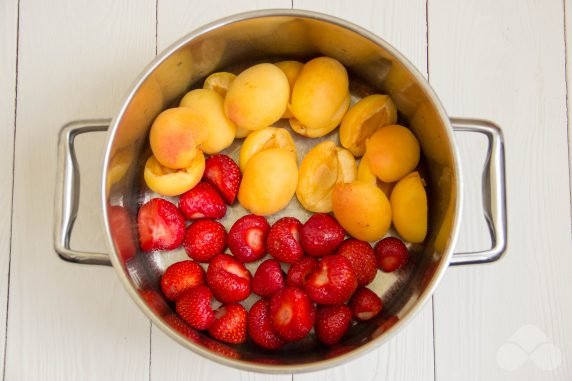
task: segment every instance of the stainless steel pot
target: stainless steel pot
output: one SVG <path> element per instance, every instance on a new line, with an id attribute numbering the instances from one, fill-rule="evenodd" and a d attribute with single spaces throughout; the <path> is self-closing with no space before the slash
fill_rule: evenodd
<path id="1" fill-rule="evenodd" d="M 266 10 L 231 16 L 207 25 L 185 36 L 160 54 L 140 75 L 113 120 L 90 120 L 73 122 L 63 127 L 60 134 L 58 187 L 56 201 L 55 250 L 64 260 L 87 264 L 112 265 L 130 296 L 155 325 L 182 345 L 203 356 L 223 364 L 247 370 L 267 372 L 298 372 L 318 370 L 336 365 L 358 356 L 382 344 L 403 327 L 431 296 L 449 265 L 490 262 L 499 259 L 506 247 L 506 219 L 503 140 L 500 129 L 488 121 L 468 119 L 450 119 L 426 80 L 407 59 L 385 41 L 370 32 L 343 20 L 312 12 L 292 10 Z M 424 244 L 411 246 L 413 260 L 397 273 L 378 276 L 371 287 L 383 298 L 385 305 L 382 315 L 368 323 L 353 326 L 342 342 L 335 348 L 322 347 L 312 338 L 289 346 L 276 353 L 271 353 L 248 343 L 240 346 L 226 346 L 192 330 L 184 329 L 157 288 L 161 274 L 168 265 L 185 257 L 184 252 L 139 254 L 135 222 L 139 205 L 151 196 L 142 179 L 142 168 L 149 154 L 148 133 L 151 122 L 159 112 L 175 103 L 188 89 L 201 84 L 205 76 L 214 71 L 237 68 L 256 61 L 275 61 L 286 58 L 304 60 L 319 55 L 336 57 L 348 68 L 352 79 L 352 93 L 355 99 L 374 91 L 390 94 L 397 106 L 400 116 L 416 135 L 422 148 L 424 173 L 429 191 L 429 232 Z M 69 240 L 78 205 L 79 175 L 74 153 L 74 138 L 80 133 L 108 130 L 101 188 L 101 199 L 109 253 L 89 253 L 70 249 Z M 489 148 L 482 181 L 484 211 L 492 239 L 492 248 L 481 252 L 454 253 L 462 207 L 463 185 L 458 150 L 453 138 L 453 130 L 482 133 L 488 138 Z M 229 226 L 243 211 L 237 206 L 230 209 L 224 222 Z M 294 200 L 287 212 L 305 217 Z M 231 155 L 236 153 L 236 145 L 228 150 Z"/>

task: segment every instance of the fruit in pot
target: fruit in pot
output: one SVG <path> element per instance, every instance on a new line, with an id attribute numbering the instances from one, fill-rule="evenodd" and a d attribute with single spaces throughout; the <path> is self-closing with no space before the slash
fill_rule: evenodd
<path id="1" fill-rule="evenodd" d="M 377 243 L 374 248 L 374 252 L 376 257 L 377 265 L 382 272 L 392 272 L 400 268 L 408 261 L 409 255 L 408 249 L 402 241 L 395 237 L 386 237 Z"/>
<path id="2" fill-rule="evenodd" d="M 390 203 L 384 193 L 376 186 L 363 181 L 358 180 L 351 183 L 337 184 L 334 188 L 332 196 L 333 206 L 333 212 L 341 226 L 353 237 L 363 241 L 375 241 L 383 237 L 387 232 L 391 224 L 391 220 L 392 216 Z"/>
<path id="3" fill-rule="evenodd" d="M 362 241 L 352 238 L 346 240 L 341 244 L 336 253 L 345 257 L 348 259 L 356 275 L 358 286 L 365 286 L 372 282 L 377 274 L 377 264 L 375 255 L 373 249 L 368 242 Z"/>
<path id="4" fill-rule="evenodd" d="M 397 183 L 392 191 L 390 200 L 392 211 L 392 216 L 393 224 L 398 233 L 403 239 L 412 243 L 420 243 L 424 241 L 427 233 L 428 209 L 428 204 L 426 192 L 421 178 L 418 172 L 413 172 L 408 175 Z"/>
<path id="5" fill-rule="evenodd" d="M 168 267 L 162 276 L 160 283 L 161 289 L 166 298 L 171 301 L 175 301 L 184 293 L 194 287 L 205 284 L 205 274 L 203 269 L 196 262 L 189 260 L 177 262 Z"/>
<path id="6" fill-rule="evenodd" d="M 178 315 L 187 323 L 192 327 L 199 330 L 204 330 L 209 328 L 215 320 L 215 316 L 211 306 L 211 303 L 213 295 L 210 289 L 204 285 L 200 285 L 190 289 L 181 295 L 176 301 L 175 308 Z"/>
<path id="7" fill-rule="evenodd" d="M 252 277 L 250 273 L 244 266 L 244 265 L 235 258 L 227 254 L 217 254 L 211 261 L 207 269 L 206 277 L 207 283 L 215 297 L 220 301 L 224 303 L 233 303 L 241 301 L 245 299 L 250 295 L 251 289 L 251 281 Z"/>
<path id="8" fill-rule="evenodd" d="M 188 108 L 204 119 L 205 123 L 204 127 L 207 132 L 207 137 L 201 144 L 201 149 L 204 153 L 211 154 L 217 153 L 230 146 L 234 140 L 236 133 L 236 126 L 226 116 L 224 112 L 224 98 L 214 90 L 206 89 L 196 89 L 187 93 L 182 99 L 180 103 L 180 107 Z"/>
<path id="9" fill-rule="evenodd" d="M 298 61 L 286 60 L 288 61 L 281 61 L 274 64 L 281 69 L 287 77 L 290 87 L 290 94 L 292 94 L 293 87 L 295 82 L 301 71 L 304 65 L 304 64 Z M 290 110 L 288 108 L 283 115 L 282 118 L 290 118 L 293 116 Z"/>
<path id="10" fill-rule="evenodd" d="M 204 81 L 203 88 L 213 90 L 223 97 L 225 97 L 229 87 L 236 77 L 236 75 L 232 73 L 226 72 L 216 72 L 209 75 Z"/>
<path id="11" fill-rule="evenodd" d="M 269 231 L 266 244 L 268 253 L 278 261 L 291 264 L 297 262 L 304 254 L 300 243 L 300 239 L 302 224 L 298 219 L 291 217 L 283 217 L 274 223 Z"/>
<path id="12" fill-rule="evenodd" d="M 185 222 L 183 217 L 175 205 L 161 198 L 153 198 L 142 206 L 139 210 L 137 220 L 139 235 L 140 246 L 142 251 L 146 252 L 154 250 L 172 250 L 178 248 L 183 241 L 185 232 Z"/>
<path id="13" fill-rule="evenodd" d="M 204 180 L 210 183 L 219 191 L 225 202 L 229 205 L 233 204 L 237 195 L 242 176 L 239 168 L 231 158 L 225 155 L 218 154 L 209 157 L 205 163 L 205 168 L 203 176 Z"/>
<path id="14" fill-rule="evenodd" d="M 288 80 L 284 72 L 273 64 L 263 63 L 251 67 L 241 72 L 229 86 L 224 103 L 224 110 L 229 119 L 239 127 L 249 130 L 257 130 L 271 125 L 282 117 L 287 107 L 290 92 Z"/>
<path id="15" fill-rule="evenodd" d="M 326 305 L 340 304 L 346 302 L 354 292 L 358 285 L 356 276 L 348 259 L 340 255 L 331 255 L 321 259 L 316 270 L 309 275 L 304 285 L 304 289 L 311 300 L 319 304 Z"/>
<path id="16" fill-rule="evenodd" d="M 357 175 L 357 168 L 355 160 L 353 156 L 348 150 L 338 147 L 331 141 L 324 141 L 311 149 L 305 156 L 300 166 L 298 185 L 296 191 L 296 196 L 304 208 L 310 211 L 320 213 L 327 213 L 332 211 L 332 192 L 335 184 L 354 181 Z"/>
<path id="17" fill-rule="evenodd" d="M 144 179 L 147 185 L 152 191 L 165 196 L 177 196 L 193 188 L 202 178 L 205 167 L 205 159 L 203 153 L 199 150 L 191 162 L 189 167 L 182 169 L 170 169 L 160 164 L 156 157 L 152 155 L 146 162 L 144 170 Z"/>
<path id="18" fill-rule="evenodd" d="M 394 182 L 399 180 L 415 169 L 420 160 L 420 147 L 415 135 L 408 128 L 398 125 L 389 125 L 378 129 L 366 142 L 366 154 L 371 171 L 381 180 L 388 183 Z"/>
<path id="19" fill-rule="evenodd" d="M 296 341 L 302 339 L 307 336 L 314 324 L 315 320 L 315 307 L 304 291 L 297 288 L 286 287 L 273 295 L 269 302 L 269 314 L 273 329 L 280 338 L 287 342 Z"/>
<path id="20" fill-rule="evenodd" d="M 244 171 L 242 181 L 239 189 L 238 198 L 241 205 L 253 213 L 259 215 L 271 215 L 281 210 L 287 206 L 295 192 L 298 180 L 298 171 L 295 154 L 282 148 L 272 148 L 260 152 L 254 155 L 249 161 Z"/>
<path id="21" fill-rule="evenodd" d="M 314 214 L 302 226 L 300 242 L 303 249 L 307 255 L 315 257 L 320 257 L 333 254 L 345 238 L 345 232 L 336 219 L 327 214 Z"/>
<path id="22" fill-rule="evenodd" d="M 358 157 L 363 156 L 366 150 L 366 140 L 378 129 L 383 126 L 396 123 L 397 119 L 397 110 L 390 97 L 386 95 L 373 94 L 365 97 L 349 108 L 342 120 L 340 125 L 339 134 L 340 142 L 342 146 L 350 151 L 354 156 Z"/>
<path id="23" fill-rule="evenodd" d="M 183 245 L 188 256 L 195 261 L 206 263 L 211 261 L 214 256 L 222 252 L 226 249 L 227 241 L 227 234 L 223 225 L 217 221 L 206 219 L 193 222 L 187 229 Z"/>
<path id="24" fill-rule="evenodd" d="M 220 341 L 231 344 L 239 344 L 245 342 L 247 338 L 247 312 L 242 305 L 235 303 L 231 303 L 222 306 L 215 310 L 214 313 L 215 320 L 208 329 L 209 334 L 214 338 Z"/>
<path id="25" fill-rule="evenodd" d="M 302 258 L 298 261 L 291 265 L 289 269 L 288 269 L 286 282 L 287 286 L 292 287 L 297 287 L 303 289 L 309 275 L 315 271 L 318 267 L 318 262 L 315 258 L 306 256 Z"/>
<path id="26" fill-rule="evenodd" d="M 284 341 L 277 335 L 272 326 L 272 322 L 270 318 L 270 313 L 269 302 L 264 299 L 260 299 L 252 306 L 248 314 L 248 333 L 250 337 L 255 343 L 263 348 L 271 350 L 276 350 L 284 345 Z"/>
<path id="27" fill-rule="evenodd" d="M 218 191 L 209 183 L 205 182 L 201 182 L 190 190 L 184 193 L 179 199 L 179 208 L 182 213 L 187 219 L 192 220 L 205 218 L 220 219 L 226 214 L 226 206 Z"/>
<path id="28" fill-rule="evenodd" d="M 354 318 L 358 321 L 366 321 L 370 320 L 379 314 L 383 308 L 383 304 L 381 298 L 371 290 L 365 287 L 357 290 L 350 300 L 348 304 L 352 312 Z"/>
<path id="29" fill-rule="evenodd" d="M 270 229 L 270 226 L 264 217 L 251 214 L 242 217 L 233 224 L 229 231 L 229 236 L 228 240 L 229 248 L 233 255 L 239 260 L 244 263 L 255 261 L 263 257 L 266 253 L 266 239 Z"/>
<path id="30" fill-rule="evenodd" d="M 241 146 L 239 158 L 239 165 L 241 170 L 244 171 L 249 160 L 257 153 L 263 150 L 273 148 L 282 148 L 296 154 L 296 148 L 293 140 L 289 132 L 285 128 L 267 127 L 253 132 L 248 135 Z"/>
<path id="31" fill-rule="evenodd" d="M 269 297 L 278 291 L 285 287 L 284 275 L 281 269 L 279 262 L 273 259 L 267 259 L 259 265 L 253 277 L 252 284 L 252 290 L 254 293 L 263 297 Z"/>
<path id="32" fill-rule="evenodd" d="M 394 187 L 396 183 L 387 183 L 380 180 L 371 170 L 367 156 L 363 156 L 360 161 L 358 166 L 357 175 L 357 179 L 371 183 L 378 186 L 385 194 L 389 198 Z"/>
<path id="33" fill-rule="evenodd" d="M 316 317 L 315 329 L 318 340 L 327 345 L 334 345 L 338 343 L 349 329 L 352 317 L 352 313 L 350 308 L 342 303 L 337 305 L 332 305 L 318 306 Z"/>
<path id="34" fill-rule="evenodd" d="M 153 153 L 156 158 L 163 166 L 174 169 L 181 169 L 190 167 L 195 157 L 199 152 L 200 145 L 208 138 L 208 131 L 203 127 L 207 124 L 204 119 L 192 110 L 182 107 L 178 107 L 165 110 L 156 117 L 151 127 L 149 139 L 151 148 Z"/>

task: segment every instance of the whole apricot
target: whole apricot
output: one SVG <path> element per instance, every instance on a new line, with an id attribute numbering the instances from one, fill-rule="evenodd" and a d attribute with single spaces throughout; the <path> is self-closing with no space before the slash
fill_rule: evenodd
<path id="1" fill-rule="evenodd" d="M 357 171 L 357 179 L 371 183 L 378 186 L 386 195 L 389 198 L 393 188 L 396 183 L 387 183 L 380 180 L 371 170 L 367 157 L 363 156 L 359 163 Z"/>
<path id="2" fill-rule="evenodd" d="M 289 83 L 290 89 L 291 94 L 293 89 L 294 84 L 302 69 L 304 64 L 298 61 L 287 60 L 289 61 L 281 61 L 274 64 L 281 69 L 287 77 Z M 291 112 L 288 107 L 282 117 L 283 118 L 291 118 L 292 116 Z"/>

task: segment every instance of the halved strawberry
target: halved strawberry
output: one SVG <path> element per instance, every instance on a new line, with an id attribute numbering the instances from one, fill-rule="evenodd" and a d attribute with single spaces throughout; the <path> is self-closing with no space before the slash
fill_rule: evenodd
<path id="1" fill-rule="evenodd" d="M 142 206 L 139 210 L 138 215 L 138 227 L 140 244 L 142 251 L 146 252 L 154 250 L 172 250 L 180 246 L 184 238 L 185 222 L 175 205 L 161 198 L 153 198 Z"/>
<path id="2" fill-rule="evenodd" d="M 177 299 L 175 308 L 178 315 L 193 328 L 201 330 L 208 329 L 215 320 L 215 316 L 211 306 L 212 297 L 213 295 L 209 288 L 203 285 L 200 285 L 187 291 Z"/>
<path id="3" fill-rule="evenodd" d="M 263 297 L 270 297 L 276 292 L 285 287 L 284 275 L 281 269 L 279 262 L 273 259 L 268 259 L 261 263 L 256 270 L 252 282 L 252 291 L 257 294 Z"/>
<path id="4" fill-rule="evenodd" d="M 222 218 L 226 213 L 226 206 L 221 196 L 215 188 L 210 184 L 206 182 L 200 182 L 194 187 L 180 196 L 179 203 L 179 207 L 183 215 L 190 220 L 205 218 L 218 219 Z"/>
<path id="5" fill-rule="evenodd" d="M 380 313 L 383 307 L 383 304 L 381 298 L 371 290 L 365 287 L 357 290 L 350 300 L 348 304 L 352 311 L 354 318 L 358 321 L 366 321 L 372 319 Z"/>
<path id="6" fill-rule="evenodd" d="M 247 298 L 251 292 L 251 281 L 252 277 L 250 273 L 242 263 L 235 258 L 227 254 L 217 254 L 211 261 L 207 269 L 207 283 L 218 300 L 224 303 L 232 303 L 241 301 Z"/>
<path id="7" fill-rule="evenodd" d="M 316 320 L 315 329 L 317 338 L 323 343 L 327 345 L 332 345 L 337 344 L 348 330 L 350 326 L 352 315 L 351 309 L 342 303 L 337 305 L 323 306 L 318 306 Z"/>
<path id="8" fill-rule="evenodd" d="M 232 205 L 237 195 L 242 176 L 238 165 L 228 156 L 221 154 L 217 154 L 208 158 L 205 163 L 205 170 L 202 178 L 214 185 L 218 190 L 228 205 Z"/>
<path id="9" fill-rule="evenodd" d="M 277 335 L 272 326 L 269 313 L 269 302 L 264 299 L 260 299 L 252 306 L 248 314 L 248 334 L 253 341 L 260 346 L 266 349 L 274 350 L 283 346 L 284 344 L 283 340 Z"/>
<path id="10" fill-rule="evenodd" d="M 310 274 L 304 286 L 304 288 L 311 300 L 319 304 L 325 304 L 330 305 L 343 303 L 348 300 L 357 288 L 357 279 L 355 274 L 348 259 L 340 255 L 332 255 L 323 258 L 319 263 L 318 268 Z"/>
<path id="11" fill-rule="evenodd" d="M 373 249 L 368 242 L 363 241 L 352 238 L 346 240 L 341 244 L 336 253 L 345 257 L 349 260 L 356 275 L 358 283 L 358 286 L 365 286 L 373 281 L 377 273 L 377 264 Z"/>
<path id="12" fill-rule="evenodd" d="M 183 245 L 188 256 L 198 262 L 208 262 L 217 254 L 224 252 L 227 245 L 227 234 L 225 228 L 220 222 L 207 219 L 203 219 L 193 223 L 187 228 Z"/>
<path id="13" fill-rule="evenodd" d="M 243 263 L 252 262 L 262 258 L 266 253 L 266 240 L 270 227 L 265 217 L 249 214 L 242 217 L 235 222 L 229 230 L 228 243 L 229 248 L 233 255 Z"/>
<path id="14" fill-rule="evenodd" d="M 169 301 L 174 301 L 186 291 L 192 288 L 205 283 L 205 277 L 204 270 L 195 262 L 190 260 L 186 260 L 172 264 L 172 265 L 167 268 L 162 277 L 160 283 L 162 292 Z"/>
<path id="15" fill-rule="evenodd" d="M 407 262 L 409 255 L 408 249 L 400 239 L 393 237 L 388 237 L 381 240 L 375 245 L 374 250 L 377 261 L 377 264 L 380 269 L 385 272 L 392 272 L 402 267 Z"/>
<path id="16" fill-rule="evenodd" d="M 300 237 L 302 226 L 301 222 L 297 219 L 292 217 L 283 217 L 274 223 L 270 229 L 267 239 L 267 249 L 269 254 L 279 261 L 282 262 L 291 264 L 299 260 L 304 254 L 300 242 Z"/>
<path id="17" fill-rule="evenodd" d="M 337 221 L 337 220 L 327 214 L 313 214 L 304 224 L 302 228 L 300 242 L 302 248 L 306 254 L 315 257 L 320 257 L 333 254 L 344 239 L 345 235 L 345 231 Z"/>
<path id="18" fill-rule="evenodd" d="M 315 258 L 306 256 L 301 258 L 300 260 L 290 266 L 287 273 L 287 278 L 286 282 L 288 287 L 297 287 L 303 289 L 308 277 L 312 272 L 318 268 L 318 262 Z"/>
<path id="19" fill-rule="evenodd" d="M 297 288 L 286 287 L 273 295 L 269 303 L 270 311 L 270 319 L 272 323 L 272 327 L 280 338 L 285 341 L 295 341 L 304 338 L 310 331 L 314 325 L 315 317 L 315 307 L 304 291 Z"/>
<path id="20" fill-rule="evenodd" d="M 239 344 L 245 342 L 247 337 L 246 327 L 247 323 L 247 311 L 242 305 L 235 303 L 220 306 L 214 313 L 216 319 L 208 330 L 209 334 L 214 338 L 223 342 L 233 344 Z"/>

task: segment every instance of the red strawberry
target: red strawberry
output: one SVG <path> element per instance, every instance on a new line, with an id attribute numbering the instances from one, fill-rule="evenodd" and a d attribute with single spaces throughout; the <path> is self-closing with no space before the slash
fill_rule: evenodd
<path id="1" fill-rule="evenodd" d="M 291 265 L 289 269 L 287 274 L 287 278 L 286 282 L 288 287 L 297 287 L 303 289 L 308 277 L 312 272 L 318 268 L 318 262 L 315 258 L 309 257 L 302 257 L 299 261 Z"/>
<path id="2" fill-rule="evenodd" d="M 327 214 L 313 214 L 302 227 L 300 243 L 302 248 L 307 255 L 318 257 L 329 255 L 335 252 L 335 251 L 345 238 L 345 231 L 334 218 Z"/>
<path id="3" fill-rule="evenodd" d="M 211 261 L 207 270 L 207 283 L 211 288 L 213 293 L 218 300 L 224 303 L 232 303 L 241 301 L 245 299 L 250 295 L 251 287 L 251 282 L 252 276 L 245 266 L 235 258 L 227 254 L 217 254 Z"/>
<path id="4" fill-rule="evenodd" d="M 180 333 L 187 338 L 194 342 L 200 341 L 200 336 L 198 332 L 193 328 L 186 323 L 175 314 L 170 314 L 163 318 L 164 322 L 168 325 L 173 329 Z"/>
<path id="5" fill-rule="evenodd" d="M 252 291 L 257 294 L 263 297 L 270 297 L 276 292 L 285 287 L 284 275 L 278 262 L 272 259 L 268 259 L 261 263 L 258 267 L 253 277 L 252 284 Z"/>
<path id="6" fill-rule="evenodd" d="M 190 220 L 205 218 L 220 219 L 226 214 L 226 205 L 218 192 L 211 184 L 204 182 L 200 182 L 194 187 L 180 196 L 179 203 L 179 207 L 183 215 Z"/>
<path id="7" fill-rule="evenodd" d="M 302 225 L 298 219 L 291 217 L 284 217 L 275 222 L 269 232 L 267 240 L 267 249 L 270 255 L 279 261 L 282 262 L 291 264 L 299 260 L 304 254 L 301 246 L 299 242 Z"/>
<path id="8" fill-rule="evenodd" d="M 114 238 L 113 241 L 119 257 L 125 262 L 132 258 L 136 254 L 137 248 L 133 237 L 132 226 L 132 220 L 126 209 L 123 206 L 115 205 L 108 208 L 109 225 L 110 231 Z"/>
<path id="9" fill-rule="evenodd" d="M 214 338 L 223 342 L 233 344 L 239 344 L 245 342 L 247 337 L 246 329 L 247 321 L 247 311 L 241 304 L 234 303 L 224 305 L 216 310 L 214 313 L 216 320 L 210 327 L 208 330 L 209 334 Z"/>
<path id="10" fill-rule="evenodd" d="M 217 254 L 221 253 L 226 249 L 227 243 L 227 234 L 223 225 L 217 221 L 203 219 L 193 223 L 188 227 L 183 244 L 183 245 L 188 256 L 198 262 L 208 262 Z"/>
<path id="11" fill-rule="evenodd" d="M 402 267 L 407 262 L 409 255 L 408 250 L 404 243 L 400 239 L 393 237 L 388 237 L 381 240 L 375 245 L 374 250 L 377 261 L 377 265 L 383 272 L 392 272 Z"/>
<path id="12" fill-rule="evenodd" d="M 364 287 L 357 290 L 350 300 L 348 304 L 352 311 L 354 318 L 358 321 L 366 321 L 372 319 L 380 313 L 383 307 L 383 303 L 380 297 L 369 289 Z"/>
<path id="13" fill-rule="evenodd" d="M 237 220 L 229 230 L 228 245 L 230 250 L 235 257 L 244 263 L 255 261 L 263 257 L 266 253 L 266 240 L 270 227 L 267 221 L 264 217 L 251 214 L 244 216 Z"/>
<path id="14" fill-rule="evenodd" d="M 304 291 L 297 288 L 286 287 L 272 296 L 269 303 L 269 313 L 273 328 L 279 337 L 285 341 L 295 341 L 304 338 L 310 331 L 314 325 L 315 317 L 315 307 Z"/>
<path id="15" fill-rule="evenodd" d="M 355 274 L 348 259 L 340 255 L 334 255 L 325 257 L 320 261 L 317 269 L 309 275 L 305 284 L 304 288 L 310 298 L 315 302 L 319 304 L 328 304 L 328 305 L 344 303 L 353 294 L 357 287 L 357 279 Z"/>
<path id="16" fill-rule="evenodd" d="M 251 339 L 257 344 L 263 348 L 271 350 L 277 349 L 283 346 L 284 342 L 276 334 L 272 326 L 269 314 L 269 305 L 268 301 L 264 299 L 260 299 L 252 306 L 248 314 L 248 333 Z"/>
<path id="17" fill-rule="evenodd" d="M 154 198 L 146 203 L 139 209 L 138 218 L 138 226 L 140 243 L 141 249 L 146 252 L 154 250 L 172 250 L 180 246 L 184 238 L 185 222 L 175 205 L 161 198 Z"/>
<path id="18" fill-rule="evenodd" d="M 373 249 L 368 242 L 362 241 L 352 238 L 346 240 L 341 244 L 336 253 L 345 257 L 349 260 L 356 275 L 358 283 L 358 286 L 365 286 L 373 281 L 377 273 L 377 264 Z"/>
<path id="19" fill-rule="evenodd" d="M 214 185 L 218 190 L 227 204 L 232 205 L 237 195 L 242 176 L 238 166 L 230 157 L 220 154 L 209 157 L 206 161 L 203 179 Z"/>
<path id="20" fill-rule="evenodd" d="M 203 285 L 200 285 L 187 291 L 178 298 L 176 302 L 176 311 L 179 316 L 192 327 L 196 329 L 203 330 L 208 329 L 215 320 L 215 316 L 211 306 L 211 301 L 213 295 L 209 288 Z"/>
<path id="21" fill-rule="evenodd" d="M 192 288 L 205 283 L 205 276 L 204 271 L 196 262 L 189 260 L 179 262 L 175 263 L 167 268 L 162 277 L 160 283 L 162 292 L 168 300 L 173 301 L 177 300 L 178 297 L 188 290 Z"/>
<path id="22" fill-rule="evenodd" d="M 318 306 L 317 311 L 315 329 L 318 340 L 327 345 L 333 345 L 338 343 L 349 328 L 351 323 L 352 315 L 351 309 L 342 303 L 337 305 L 325 306 Z"/>

